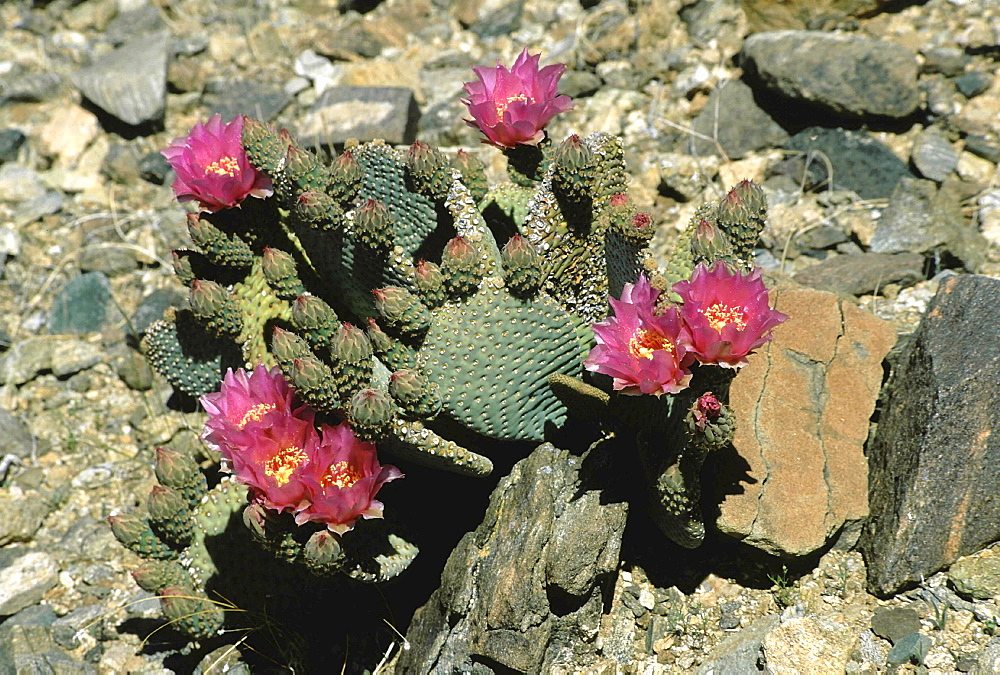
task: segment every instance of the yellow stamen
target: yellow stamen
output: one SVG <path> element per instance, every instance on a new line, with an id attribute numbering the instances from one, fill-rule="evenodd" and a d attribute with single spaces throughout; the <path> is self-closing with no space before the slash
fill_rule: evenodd
<path id="1" fill-rule="evenodd" d="M 746 326 L 745 313 L 741 308 L 716 303 L 706 309 L 701 310 L 704 316 L 708 319 L 710 326 L 716 330 L 721 331 L 723 327 L 729 324 L 735 324 L 739 330 L 743 330 Z"/>
<path id="2" fill-rule="evenodd" d="M 264 465 L 264 473 L 275 480 L 279 488 L 288 483 L 293 472 L 306 462 L 308 458 L 305 452 L 294 445 L 281 449 L 267 460 Z"/>
<path id="3" fill-rule="evenodd" d="M 332 485 L 342 489 L 349 488 L 359 481 L 364 476 L 359 472 L 350 466 L 344 461 L 340 461 L 330 465 L 320 481 L 321 486 L 325 488 Z"/>
<path id="4" fill-rule="evenodd" d="M 252 421 L 260 421 L 265 414 L 277 408 L 274 404 L 260 403 L 249 409 L 237 425 L 238 429 L 243 429 L 248 422 Z"/>
<path id="5" fill-rule="evenodd" d="M 665 336 L 649 330 L 639 329 L 630 339 L 628 347 L 629 353 L 638 358 L 652 359 L 655 351 L 665 350 L 671 353 L 675 352 L 674 344 Z"/>
<path id="6" fill-rule="evenodd" d="M 233 178 L 239 171 L 239 167 L 237 159 L 231 156 L 227 156 L 209 164 L 205 168 L 205 174 L 214 173 L 218 175 L 227 175 Z"/>
<path id="7" fill-rule="evenodd" d="M 522 93 L 510 96 L 503 100 L 498 100 L 495 102 L 498 121 L 503 121 L 503 115 L 506 111 L 510 103 L 514 101 L 519 101 L 532 103 L 536 102 L 534 98 Z"/>

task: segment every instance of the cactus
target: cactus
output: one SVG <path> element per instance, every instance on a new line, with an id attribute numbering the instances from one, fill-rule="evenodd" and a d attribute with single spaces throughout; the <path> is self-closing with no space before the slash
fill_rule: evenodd
<path id="1" fill-rule="evenodd" d="M 284 412 L 297 425 L 322 423 L 324 437 L 337 426 L 403 461 L 480 477 L 493 471 L 493 460 L 455 440 L 543 441 L 572 415 L 599 422 L 625 449 L 637 451 L 655 521 L 676 543 L 693 548 L 703 539 L 699 473 L 707 455 L 730 442 L 736 421 L 725 403 L 730 377 L 782 316 L 771 311 L 745 336 L 733 338 L 752 318 L 723 303 L 696 310 L 696 296 L 710 283 L 735 285 L 759 311 L 762 285 L 750 262 L 767 206 L 760 188 L 744 180 L 717 205 L 700 208 L 660 269 L 648 254 L 656 223 L 630 200 L 621 139 L 601 133 L 552 143 L 539 126 L 569 102 L 556 96 L 550 109 L 528 109 L 535 127 L 514 126 L 509 115 L 494 123 L 476 122 L 507 157 L 511 181 L 488 186 L 482 163 L 463 151 L 452 157 L 419 141 L 405 151 L 380 142 L 350 143 L 328 164 L 296 143 L 289 133 L 240 117 L 241 146 L 232 146 L 232 128 L 214 119 L 207 126 L 227 136 L 226 155 L 205 169 L 208 179 L 185 175 L 178 196 L 199 201 L 201 212 L 187 217 L 194 250 L 174 252 L 175 273 L 190 290 L 189 309 L 170 312 L 146 332 L 145 347 L 151 363 L 175 388 L 212 404 L 226 367 L 278 368 L 304 408 Z M 195 639 L 209 638 L 228 620 L 210 598 L 223 556 L 252 539 L 264 557 L 243 561 L 289 580 L 289 569 L 374 583 L 398 576 L 418 553 L 389 520 L 316 521 L 300 495 L 272 502 L 252 480 L 250 493 L 228 476 L 211 488 L 189 457 L 161 448 L 147 514 L 111 517 L 117 539 L 145 559 L 135 580 L 162 598 L 164 613 Z M 617 309 L 644 303 L 646 328 L 634 327 L 616 357 L 601 340 L 620 328 L 608 315 L 609 297 Z M 282 447 L 261 465 L 283 485 L 310 461 L 311 445 Z M 630 352 L 664 377 L 627 382 L 608 364 Z M 359 477 L 340 462 L 302 491 L 355 486 Z M 509 94 L 493 108 L 484 84 L 466 90 L 488 116 L 527 99 Z M 537 57 L 519 56 L 519 77 L 537 77 Z M 268 406 L 248 409 L 235 429 L 268 413 Z M 208 430 L 203 438 L 231 465 L 235 458 L 218 447 Z M 395 467 L 384 467 L 379 483 L 402 475 Z M 373 502 L 365 517 L 380 517 L 381 504 Z M 169 153 L 179 155 L 185 145 L 176 140 Z M 219 172 L 241 180 L 227 184 Z"/>

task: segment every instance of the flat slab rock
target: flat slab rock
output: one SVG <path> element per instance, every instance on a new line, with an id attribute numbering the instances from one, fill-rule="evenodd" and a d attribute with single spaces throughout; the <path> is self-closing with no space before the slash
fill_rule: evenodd
<path id="1" fill-rule="evenodd" d="M 867 565 L 869 590 L 885 597 L 916 583 L 1000 538 L 1000 433 L 1000 315 L 1000 280 L 978 275 L 955 275 L 943 281 L 904 353 L 890 383 L 888 397 L 870 450 L 871 478 L 869 500 L 873 508 L 860 542 Z"/>
<path id="2" fill-rule="evenodd" d="M 867 516 L 867 462 L 863 449 L 883 376 L 882 361 L 895 342 L 896 334 L 891 325 L 828 292 L 805 288 L 790 288 L 776 291 L 775 307 L 791 317 L 774 332 L 774 337 L 735 378 L 730 389 L 730 403 L 738 415 L 738 429 L 733 444 L 741 460 L 729 463 L 745 471 L 741 476 L 721 475 L 717 489 L 722 492 L 717 528 L 771 554 L 800 557 L 821 548 L 845 526 Z"/>

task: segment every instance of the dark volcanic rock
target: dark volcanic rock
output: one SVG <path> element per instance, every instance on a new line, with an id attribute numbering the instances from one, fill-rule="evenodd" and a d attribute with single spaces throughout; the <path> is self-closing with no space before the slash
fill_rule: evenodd
<path id="1" fill-rule="evenodd" d="M 916 55 L 907 48 L 888 42 L 846 34 L 811 31 L 776 31 L 756 34 L 746 39 L 741 55 L 742 64 L 753 80 L 786 97 L 825 108 L 837 114 L 855 117 L 872 116 L 894 118 L 903 118 L 914 112 L 920 101 L 917 83 L 918 65 Z"/>
<path id="2" fill-rule="evenodd" d="M 595 646 L 581 639 L 600 625 L 604 595 L 612 586 L 628 507 L 623 503 L 605 501 L 600 491 L 580 486 L 585 460 L 545 443 L 516 465 L 493 493 L 484 521 L 475 531 L 466 535 L 450 557 L 441 576 L 441 586 L 416 613 L 406 636 L 412 649 L 402 652 L 397 668 L 402 672 L 476 672 L 472 664 L 486 662 L 519 672 L 549 672 L 553 657 L 582 666 Z"/>
<path id="3" fill-rule="evenodd" d="M 292 97 L 281 85 L 255 81 L 226 79 L 209 82 L 204 93 L 205 102 L 212 113 L 219 113 L 224 120 L 229 120 L 240 114 L 246 115 L 267 122 L 272 121 L 290 101 Z"/>
<path id="4" fill-rule="evenodd" d="M 827 259 L 800 272 L 794 276 L 795 281 L 814 288 L 831 291 L 839 294 L 856 296 L 873 293 L 891 283 L 903 286 L 910 286 L 924 279 L 924 256 L 912 253 L 886 254 L 868 252 L 852 255 L 842 255 Z"/>
<path id="5" fill-rule="evenodd" d="M 169 35 L 165 31 L 158 34 L 137 39 L 112 52 L 101 57 L 89 67 L 79 71 L 72 76 L 73 82 L 84 96 L 104 111 L 126 123 L 135 126 L 159 120 L 163 117 L 166 100 L 167 65 L 169 53 Z"/>
<path id="6" fill-rule="evenodd" d="M 794 135 L 785 145 L 786 149 L 799 151 L 803 154 L 797 160 L 801 165 L 798 175 L 792 175 L 797 182 L 801 179 L 802 166 L 809 172 L 807 183 L 815 186 L 829 180 L 828 189 L 847 189 L 856 193 L 863 199 L 885 199 L 891 196 L 896 185 L 902 177 L 912 175 L 904 162 L 895 156 L 890 149 L 866 132 L 810 127 Z M 833 172 L 828 176 L 828 168 Z"/>
<path id="7" fill-rule="evenodd" d="M 103 272 L 93 271 L 81 275 L 69 281 L 60 291 L 54 300 L 48 326 L 49 332 L 53 334 L 91 332 L 100 330 L 104 324 L 111 299 L 110 282 Z"/>
<path id="8" fill-rule="evenodd" d="M 729 158 L 734 159 L 742 158 L 753 151 L 779 145 L 787 140 L 788 135 L 755 101 L 752 89 L 741 80 L 728 80 L 714 89 L 704 107 L 692 125 L 693 130 L 703 136 L 715 139 Z M 691 134 L 682 144 L 682 151 L 697 156 L 717 153 L 716 143 Z"/>
<path id="9" fill-rule="evenodd" d="M 325 89 L 301 123 L 298 136 L 303 145 L 310 147 L 340 144 L 352 138 L 362 141 L 380 139 L 390 144 L 409 144 L 414 141 L 419 117 L 419 111 L 411 89 L 402 87 L 377 87 L 336 86 Z"/>
<path id="10" fill-rule="evenodd" d="M 869 589 L 880 595 L 890 595 L 1000 538 L 1000 436 L 995 432 L 1000 426 L 1000 315 L 996 300 L 1000 295 L 1000 280 L 982 276 L 958 275 L 944 280 L 899 364 L 869 454 L 871 515 L 860 542 L 867 564 Z"/>

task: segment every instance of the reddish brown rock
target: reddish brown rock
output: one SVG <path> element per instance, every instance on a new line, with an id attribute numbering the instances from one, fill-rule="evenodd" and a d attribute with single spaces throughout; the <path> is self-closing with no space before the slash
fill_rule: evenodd
<path id="1" fill-rule="evenodd" d="M 730 402 L 739 419 L 734 445 L 747 470 L 738 486 L 719 484 L 722 496 L 717 528 L 769 553 L 785 556 L 803 556 L 823 546 L 845 525 L 867 516 L 867 463 L 863 448 L 883 375 L 882 360 L 896 340 L 895 330 L 887 323 L 827 292 L 800 287 L 776 291 L 775 307 L 791 318 L 776 330 L 774 339 L 754 356 L 731 385 Z"/>

